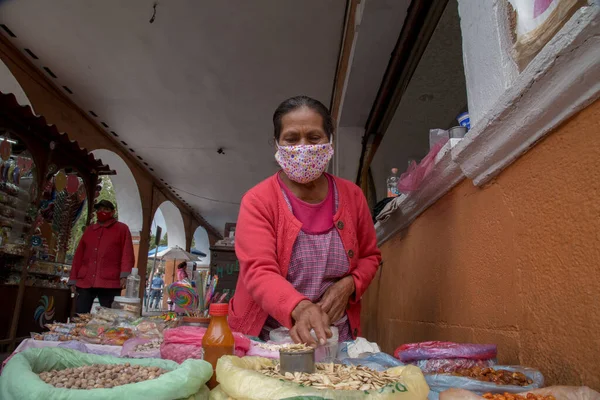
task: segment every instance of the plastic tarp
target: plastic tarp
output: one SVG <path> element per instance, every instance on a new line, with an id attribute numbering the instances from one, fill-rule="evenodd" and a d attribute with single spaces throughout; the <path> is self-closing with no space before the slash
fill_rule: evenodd
<path id="1" fill-rule="evenodd" d="M 389 399 L 412 400 L 426 400 L 429 390 L 421 371 L 416 367 L 410 366 L 391 368 L 388 372 L 398 376 L 398 383 L 378 390 L 364 391 L 348 391 L 319 389 L 301 385 L 285 380 L 281 380 L 265 376 L 259 371 L 262 367 L 275 365 L 273 360 L 257 357 L 250 357 L 240 358 L 233 356 L 226 356 L 219 359 L 216 370 L 217 378 L 220 385 L 213 398 L 227 398 L 220 395 L 222 390 L 230 398 L 240 400 L 285 399 L 312 399 L 316 400 L 333 399 Z"/>
<path id="2" fill-rule="evenodd" d="M 58 348 L 44 348 L 40 349 L 30 349 L 16 355 L 6 365 L 0 378 L 0 399 L 5 400 L 124 400 L 173 400 L 178 399 L 195 400 L 208 399 L 209 391 L 205 384 L 212 374 L 212 368 L 210 364 L 200 360 L 188 360 L 180 365 L 172 361 L 156 359 L 137 359 L 125 360 L 111 356 L 105 356 L 81 353 L 75 350 Z M 73 389 L 56 388 L 42 381 L 37 374 L 46 371 L 58 369 L 75 368 L 86 365 L 101 364 L 121 364 L 127 362 L 137 365 L 157 367 L 172 371 L 152 380 L 106 389 L 79 390 Z"/>

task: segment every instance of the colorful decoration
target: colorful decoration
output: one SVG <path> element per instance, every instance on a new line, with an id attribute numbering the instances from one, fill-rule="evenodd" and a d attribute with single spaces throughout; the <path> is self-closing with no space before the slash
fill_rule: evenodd
<path id="1" fill-rule="evenodd" d="M 179 281 L 173 283 L 167 287 L 167 292 L 169 297 L 174 304 L 179 307 L 187 311 L 194 310 L 198 308 L 199 301 L 197 292 L 195 290 L 188 281 Z"/>
<path id="2" fill-rule="evenodd" d="M 62 170 L 56 174 L 55 179 L 54 186 L 55 184 L 56 191 L 60 192 L 64 190 L 66 188 L 67 184 L 67 177 L 64 171 Z"/>
<path id="3" fill-rule="evenodd" d="M 67 183 L 66 187 L 67 191 L 69 194 L 73 194 L 77 192 L 79 188 L 80 183 L 79 179 L 76 175 L 72 174 L 67 177 Z"/>
<path id="4" fill-rule="evenodd" d="M 37 321 L 40 327 L 44 328 L 45 324 L 51 321 L 54 316 L 55 312 L 54 305 L 54 300 L 53 296 L 49 296 L 43 295 L 39 301 L 40 305 L 36 309 L 34 313 L 34 320 Z"/>

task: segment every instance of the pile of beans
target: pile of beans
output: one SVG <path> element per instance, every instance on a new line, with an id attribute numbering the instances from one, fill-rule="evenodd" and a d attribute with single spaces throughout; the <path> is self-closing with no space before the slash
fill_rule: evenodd
<path id="1" fill-rule="evenodd" d="M 141 382 L 154 379 L 169 371 L 156 367 L 148 367 L 126 363 L 113 365 L 107 364 L 100 364 L 60 370 L 55 370 L 40 373 L 39 376 L 43 381 L 58 388 L 79 389 L 114 388 L 112 387 Z"/>

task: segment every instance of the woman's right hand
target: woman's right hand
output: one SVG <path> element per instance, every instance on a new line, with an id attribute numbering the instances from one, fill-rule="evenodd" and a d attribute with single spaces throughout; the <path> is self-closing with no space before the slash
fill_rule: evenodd
<path id="1" fill-rule="evenodd" d="M 295 323 L 290 332 L 290 336 L 295 343 L 303 343 L 312 346 L 318 345 L 310 333 L 311 329 L 314 330 L 318 340 L 321 345 L 325 344 L 327 339 L 331 337 L 330 323 L 328 315 L 317 305 L 307 300 L 302 300 L 292 312 L 292 317 Z"/>

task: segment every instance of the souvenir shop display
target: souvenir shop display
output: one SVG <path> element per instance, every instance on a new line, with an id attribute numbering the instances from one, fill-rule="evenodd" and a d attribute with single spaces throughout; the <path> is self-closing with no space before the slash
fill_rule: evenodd
<path id="1" fill-rule="evenodd" d="M 69 275 L 72 258 L 82 232 L 89 222 L 99 176 L 115 173 L 64 134 L 58 132 L 56 127 L 47 123 L 43 117 L 34 115 L 29 107 L 20 106 L 13 95 L 0 93 L 0 299 L 4 305 L 0 310 L 0 347 L 6 346 L 5 350 L 11 350 L 20 339 L 33 333 L 47 331 L 46 324 L 54 322 L 66 322 L 71 315 L 74 301 L 66 284 Z"/>

